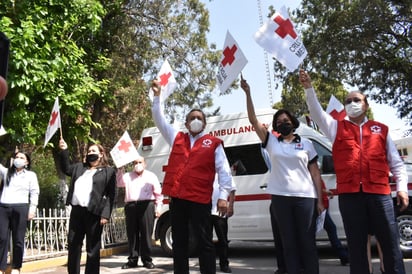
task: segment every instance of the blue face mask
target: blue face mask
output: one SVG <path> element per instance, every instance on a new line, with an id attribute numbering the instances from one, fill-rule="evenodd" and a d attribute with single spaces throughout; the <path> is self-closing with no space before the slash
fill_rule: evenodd
<path id="1" fill-rule="evenodd" d="M 13 160 L 13 165 L 17 168 L 22 168 L 26 165 L 26 161 L 25 160 L 20 158 L 17 158 Z"/>

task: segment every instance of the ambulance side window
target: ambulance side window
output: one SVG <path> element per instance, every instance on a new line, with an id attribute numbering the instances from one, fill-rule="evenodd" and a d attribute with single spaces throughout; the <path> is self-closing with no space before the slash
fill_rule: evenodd
<path id="1" fill-rule="evenodd" d="M 257 144 L 245 145 L 229 147 L 225 147 L 225 151 L 230 165 L 232 169 L 232 175 L 235 176 L 265 174 L 268 170 L 261 154 L 260 148 L 261 144 L 259 143 Z"/>
<path id="2" fill-rule="evenodd" d="M 311 139 L 312 142 L 318 155 L 318 163 L 319 167 L 322 172 L 322 174 L 327 174 L 334 173 L 334 171 L 332 157 L 331 151 L 315 140 Z"/>

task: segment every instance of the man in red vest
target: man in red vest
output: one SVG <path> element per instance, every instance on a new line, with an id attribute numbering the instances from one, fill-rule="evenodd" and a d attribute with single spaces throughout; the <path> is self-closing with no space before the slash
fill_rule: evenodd
<path id="1" fill-rule="evenodd" d="M 305 89 L 306 99 L 311 117 L 333 144 L 332 151 L 337 181 L 337 191 L 339 195 L 339 206 L 347 238 L 350 260 L 350 274 L 369 273 L 367 249 L 368 232 L 372 227 L 377 239 L 382 246 L 384 262 L 385 273 L 405 273 L 402 255 L 399 245 L 399 237 L 394 206 L 392 200 L 389 182 L 389 172 L 393 173 L 397 186 L 397 207 L 402 211 L 408 207 L 409 201 L 407 186 L 408 181 L 405 167 L 388 132 L 388 127 L 381 123 L 367 119 L 366 112 L 369 107 L 366 96 L 357 91 L 351 92 L 347 95 L 344 103 L 346 112 L 348 117 L 338 122 L 323 110 L 317 98 L 309 76 L 305 71 L 300 70 L 299 80 Z"/>
<path id="2" fill-rule="evenodd" d="M 225 216 L 227 211 L 227 198 L 232 188 L 232 181 L 231 170 L 223 148 L 222 140 L 205 133 L 206 119 L 205 114 L 199 109 L 193 109 L 187 114 L 185 126 L 189 132 L 179 132 L 167 123 L 160 106 L 160 97 L 161 87 L 158 81 L 154 80 L 152 84 L 153 96 L 152 116 L 157 127 L 165 139 L 172 148 L 167 166 L 164 166 L 165 175 L 162 187 L 162 194 L 170 196 L 169 206 L 171 214 L 173 259 L 174 263 L 174 273 L 181 274 L 189 274 L 189 250 L 188 246 L 189 224 L 193 226 L 193 231 L 198 243 L 200 273 L 205 274 L 216 274 L 216 263 L 213 239 L 213 229 L 211 221 L 211 201 L 215 176 L 217 173 L 219 186 L 219 198 L 217 202 L 217 209 L 221 217 Z"/>

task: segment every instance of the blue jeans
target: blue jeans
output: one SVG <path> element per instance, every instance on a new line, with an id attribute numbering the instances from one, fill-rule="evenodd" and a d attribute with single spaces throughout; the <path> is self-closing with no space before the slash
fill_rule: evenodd
<path id="1" fill-rule="evenodd" d="M 402 254 L 399 245 L 399 237 L 397 224 L 392 199 L 390 195 L 369 194 L 370 193 L 358 192 L 360 193 L 339 194 L 339 206 L 343 221 L 346 234 L 350 258 L 350 274 L 369 273 L 367 253 L 367 244 L 368 232 L 371 227 L 382 248 L 385 273 L 405 274 Z"/>

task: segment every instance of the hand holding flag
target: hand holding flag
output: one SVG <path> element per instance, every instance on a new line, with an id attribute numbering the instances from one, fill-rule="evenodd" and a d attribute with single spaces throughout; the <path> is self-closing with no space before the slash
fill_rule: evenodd
<path id="1" fill-rule="evenodd" d="M 110 152 L 110 154 L 117 168 L 121 167 L 137 159 L 139 156 L 138 152 L 131 139 L 127 131 L 125 131 L 121 138 L 119 140 L 114 147 Z"/>
<path id="2" fill-rule="evenodd" d="M 276 59 L 290 71 L 293 71 L 297 69 L 299 65 L 303 61 L 307 54 L 306 49 L 298 35 L 289 16 L 288 11 L 284 5 L 279 12 L 277 12 L 263 25 L 259 29 L 255 34 L 254 38 L 257 43 L 268 52 L 273 55 Z"/>
<path id="3" fill-rule="evenodd" d="M 241 50 L 237 43 L 228 31 L 227 32 L 226 37 L 223 49 L 222 56 L 221 60 L 218 67 L 217 78 L 219 88 L 222 94 L 228 89 L 248 62 L 245 56 Z"/>
<path id="4" fill-rule="evenodd" d="M 54 135 L 59 127 L 61 132 L 61 118 L 59 108 L 59 101 L 57 96 L 55 100 L 55 101 L 51 114 L 46 132 L 45 136 L 45 140 L 44 147 L 45 147 L 53 135 Z"/>
<path id="5" fill-rule="evenodd" d="M 177 83 L 170 65 L 166 59 L 163 64 L 157 76 L 157 80 L 159 83 L 161 88 L 160 101 L 163 102 L 166 100 L 175 89 L 177 87 Z M 149 96 L 152 101 L 153 101 L 153 92 L 151 88 L 149 91 Z"/>

